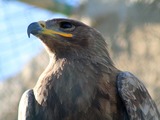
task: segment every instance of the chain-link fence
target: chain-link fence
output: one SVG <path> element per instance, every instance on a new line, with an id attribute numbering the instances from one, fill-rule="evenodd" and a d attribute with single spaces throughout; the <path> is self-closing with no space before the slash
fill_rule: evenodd
<path id="1" fill-rule="evenodd" d="M 0 107 L 1 105 L 0 112 L 0 120 L 12 120 L 17 119 L 17 110 L 18 104 L 20 97 L 22 94 L 27 88 L 26 86 L 30 87 L 30 86 L 38 79 L 33 77 L 33 76 L 37 76 L 42 72 L 39 67 L 37 69 L 36 66 L 43 66 L 43 68 L 48 61 L 45 56 L 43 59 L 43 55 L 36 61 L 41 61 L 45 63 L 36 64 L 39 62 L 35 62 L 35 63 L 30 65 L 29 61 L 30 61 L 37 56 L 43 51 L 43 47 L 40 41 L 36 38 L 32 36 L 31 36 L 30 40 L 27 36 L 27 27 L 31 22 L 50 19 L 56 17 L 65 17 L 64 15 L 51 12 L 48 11 L 43 9 L 38 8 L 34 6 L 28 5 L 24 3 L 16 1 L 10 1 L 4 0 L 6 1 L 0 1 L 0 57 Z M 26 66 L 28 66 L 27 65 L 33 68 L 32 70 L 28 70 Z M 26 72 L 20 72 L 24 70 Z M 32 76 L 32 78 L 28 77 Z"/>
<path id="2" fill-rule="evenodd" d="M 137 4 L 129 3 L 129 0 L 125 4 L 125 0 L 121 0 L 121 2 L 113 1 L 117 4 L 110 3 L 106 3 L 102 0 L 96 0 L 88 1 L 82 0 L 82 5 L 74 11 L 73 10 L 73 15 L 80 19 L 85 18 L 90 19 L 92 25 L 102 33 L 109 45 L 113 60 L 118 67 L 122 70 L 128 70 L 132 72 L 138 76 L 144 82 L 152 96 L 156 102 L 158 107 L 160 106 L 160 72 L 159 65 L 160 55 L 159 57 L 160 49 L 159 47 L 160 43 L 160 24 L 159 10 L 158 6 L 156 7 L 151 7 L 155 4 L 143 4 L 139 3 Z M 51 12 L 37 8 L 36 7 L 19 2 L 15 1 L 0 1 L 0 37 L 1 35 L 0 44 L 0 89 L 0 120 L 17 120 L 17 110 L 18 104 L 20 97 L 25 90 L 34 86 L 39 76 L 42 72 L 48 63 L 48 58 L 45 52 L 43 52 L 43 48 L 39 40 L 33 36 L 29 39 L 27 36 L 26 31 L 27 27 L 31 22 L 36 21 L 50 19 L 56 17 L 63 16 L 58 14 L 56 15 Z M 94 8 L 96 3 L 96 9 Z"/>
<path id="3" fill-rule="evenodd" d="M 31 22 L 36 21 L 48 19 L 58 16 L 60 16 L 60 14 L 54 14 L 46 10 L 40 9 L 30 5 L 15 1 L 0 1 L 0 27 L 1 25 L 0 33 L 1 37 L 0 44 L 0 57 L 1 55 L 0 64 L 0 80 L 6 79 L 6 78 L 15 74 L 20 70 L 18 69 L 22 69 L 23 65 L 34 56 L 41 52 L 42 48 L 41 43 L 33 38 L 29 39 L 27 37 L 26 31 L 27 27 Z"/>

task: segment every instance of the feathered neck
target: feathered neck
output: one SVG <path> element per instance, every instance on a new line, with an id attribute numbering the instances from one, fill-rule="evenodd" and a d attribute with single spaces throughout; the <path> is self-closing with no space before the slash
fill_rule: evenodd
<path id="1" fill-rule="evenodd" d="M 99 59 L 102 61 L 99 61 L 92 59 L 85 58 L 81 59 L 72 59 L 60 58 L 58 60 L 56 56 L 50 56 L 50 62 L 48 66 L 42 74 L 39 79 L 35 87 L 34 86 L 35 97 L 38 103 L 43 106 L 55 106 L 51 104 L 56 104 L 56 102 L 58 102 L 66 108 L 69 110 L 66 110 L 72 112 L 76 109 L 75 108 L 79 110 L 79 111 L 83 111 L 87 110 L 90 105 L 91 107 L 91 102 L 94 98 L 96 93 L 97 85 L 98 80 L 102 77 L 103 72 L 110 72 L 111 68 L 113 67 L 111 63 L 104 59 Z M 55 98 L 56 96 L 58 101 L 53 101 Z"/>

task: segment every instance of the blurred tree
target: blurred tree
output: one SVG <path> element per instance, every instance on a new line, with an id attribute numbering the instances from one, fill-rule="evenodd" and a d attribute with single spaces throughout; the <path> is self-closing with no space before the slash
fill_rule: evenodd
<path id="1" fill-rule="evenodd" d="M 40 7 L 51 11 L 56 12 L 62 13 L 66 15 L 70 15 L 72 10 L 74 6 L 71 5 L 66 2 L 65 1 L 65 0 L 63 2 L 60 0 L 44 0 L 46 1 L 42 0 L 19 0 L 21 1 L 29 4 L 34 5 L 38 7 Z"/>
<path id="2" fill-rule="evenodd" d="M 76 19 L 81 20 L 87 20 L 91 21 L 91 25 L 100 31 L 106 39 L 109 44 L 109 47 L 112 46 L 111 49 L 112 55 L 117 66 L 123 70 L 127 70 L 131 71 L 137 75 L 142 78 L 152 96 L 155 100 L 160 110 L 160 96 L 159 98 L 160 90 L 160 69 L 158 68 L 160 59 L 159 52 L 160 54 L 160 46 L 159 48 L 160 40 L 160 0 L 138 0 L 133 2 L 133 0 L 81 0 L 81 4 L 78 8 L 71 5 L 68 5 L 65 1 L 63 4 L 62 0 L 19 0 L 36 6 L 37 6 L 53 11 L 60 12 L 69 15 L 73 15 Z M 46 54 L 42 53 L 42 54 L 34 59 L 26 66 L 24 70 L 15 77 L 10 79 L 2 84 L 0 84 L 0 99 L 1 97 L 0 106 L 1 104 L 0 119 L 3 120 L 16 120 L 17 114 L 17 108 L 18 102 L 22 93 L 27 89 L 33 87 L 39 76 L 46 66 L 47 62 L 48 63 Z M 7 103 L 9 107 L 5 107 Z M 5 92 L 8 95 L 4 95 Z"/>
<path id="3" fill-rule="evenodd" d="M 160 75 L 160 69 L 156 68 L 158 64 L 160 66 L 159 62 L 160 58 L 159 54 L 160 50 L 159 46 L 160 42 L 160 14 L 160 0 L 120 0 L 81 0 L 81 4 L 75 12 L 74 14 L 78 19 L 82 21 L 86 21 L 86 20 L 90 21 L 91 25 L 100 31 L 106 39 L 107 43 L 108 43 L 111 50 L 114 61 L 120 68 L 124 70 L 128 70 L 133 72 L 141 78 L 146 85 L 150 92 L 152 96 L 156 101 L 160 110 L 160 95 L 159 97 L 160 91 L 160 78 L 159 73 Z"/>
<path id="4" fill-rule="evenodd" d="M 86 18 L 90 20 L 93 27 L 97 28 L 100 32 L 102 32 L 105 37 L 108 38 L 109 43 L 111 44 L 111 48 L 115 56 L 113 57 L 115 57 L 121 54 L 122 52 L 127 51 L 128 53 L 128 57 L 131 57 L 133 53 L 132 47 L 132 43 L 130 39 L 130 37 L 136 27 L 142 27 L 146 25 L 147 24 L 153 24 L 160 23 L 160 8 L 159 6 L 160 0 L 152 0 L 154 1 L 146 0 L 139 0 L 135 1 L 127 0 L 105 0 L 107 1 L 101 0 L 81 0 L 81 4 L 74 14 L 78 16 L 75 17 L 82 18 Z M 119 39 L 122 34 L 123 34 L 123 39 L 126 45 L 125 46 L 121 46 L 118 39 Z M 147 51 L 146 53 L 146 57 L 148 55 Z M 95 6 L 96 4 L 96 8 L 95 10 Z M 150 50 L 145 50 L 148 51 Z"/>

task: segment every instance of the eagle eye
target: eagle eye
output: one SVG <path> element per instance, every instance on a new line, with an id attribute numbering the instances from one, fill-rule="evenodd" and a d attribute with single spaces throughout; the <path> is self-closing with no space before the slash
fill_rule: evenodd
<path id="1" fill-rule="evenodd" d="M 75 27 L 72 23 L 68 22 L 61 22 L 60 24 L 60 28 L 64 30 L 73 30 Z"/>

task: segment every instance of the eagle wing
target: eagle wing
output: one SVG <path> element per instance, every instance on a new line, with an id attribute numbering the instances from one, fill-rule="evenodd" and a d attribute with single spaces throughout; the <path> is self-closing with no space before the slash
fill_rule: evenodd
<path id="1" fill-rule="evenodd" d="M 22 96 L 19 104 L 18 116 L 18 120 L 34 120 L 34 112 L 35 114 L 34 110 L 36 110 L 34 108 L 35 104 L 34 106 L 35 102 L 35 99 L 34 94 L 32 89 L 25 91 Z"/>
<path id="2" fill-rule="evenodd" d="M 117 78 L 117 82 L 118 92 L 124 104 L 127 111 L 128 117 L 129 115 L 130 120 L 160 120 L 160 115 L 156 106 L 154 102 L 149 94 L 147 90 L 141 81 L 136 77 L 132 74 L 128 72 L 120 72 Z"/>

